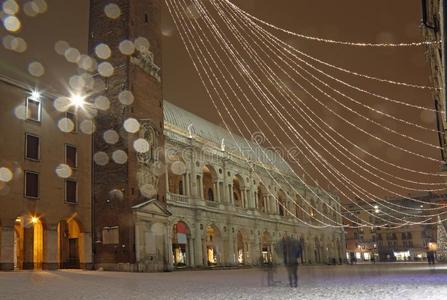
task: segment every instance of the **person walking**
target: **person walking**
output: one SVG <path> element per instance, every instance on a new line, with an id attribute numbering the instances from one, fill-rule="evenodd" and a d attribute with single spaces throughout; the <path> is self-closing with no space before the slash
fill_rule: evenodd
<path id="1" fill-rule="evenodd" d="M 301 245 L 298 240 L 292 238 L 286 235 L 281 241 L 281 247 L 282 251 L 283 261 L 287 269 L 289 282 L 290 287 L 297 287 L 298 276 L 297 271 L 298 273 L 298 260 L 301 255 Z"/>

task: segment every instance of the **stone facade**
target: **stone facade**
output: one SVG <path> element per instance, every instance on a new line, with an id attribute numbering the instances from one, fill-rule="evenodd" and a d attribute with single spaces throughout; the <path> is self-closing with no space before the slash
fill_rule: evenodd
<path id="1" fill-rule="evenodd" d="M 311 215 L 313 210 L 301 200 L 301 196 L 313 203 L 318 210 L 327 214 L 331 219 L 341 221 L 341 217 L 333 212 L 340 212 L 340 206 L 332 200 L 326 192 L 317 188 L 312 189 L 318 197 L 305 188 L 296 177 L 287 172 L 286 163 L 278 156 L 270 154 L 272 164 L 262 163 L 262 155 L 248 162 L 233 145 L 225 130 L 165 101 L 165 136 L 167 191 L 167 208 L 170 212 L 167 239 L 172 245 L 173 264 L 179 266 L 185 265 L 198 267 L 217 265 L 229 266 L 242 264 L 254 265 L 271 260 L 276 263 L 280 263 L 275 250 L 276 243 L 285 235 L 294 237 L 302 242 L 304 251 L 303 263 L 329 263 L 342 261 L 345 250 L 344 231 L 336 228 L 314 229 L 300 221 L 301 219 L 317 226 L 320 216 L 312 218 L 304 213 L 305 208 Z M 247 145 L 251 142 L 237 137 L 239 146 Z M 179 222 L 186 237 L 179 236 L 177 231 Z M 267 149 L 257 148 L 246 152 L 252 154 Z M 224 137 L 228 144 L 223 150 L 220 140 Z M 191 134 L 191 126 L 197 134 Z M 302 209 L 295 205 L 295 201 L 301 205 Z M 327 209 L 330 205 L 334 210 Z"/>

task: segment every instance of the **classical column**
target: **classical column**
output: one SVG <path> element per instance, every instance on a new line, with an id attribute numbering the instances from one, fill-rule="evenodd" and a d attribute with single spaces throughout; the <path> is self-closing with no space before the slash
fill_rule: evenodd
<path id="1" fill-rule="evenodd" d="M 193 267 L 191 266 L 195 266 L 194 252 L 194 248 L 193 241 L 190 236 L 189 238 L 188 236 L 187 243 L 187 248 L 188 246 L 187 252 L 187 256 L 188 266 Z"/>
<path id="2" fill-rule="evenodd" d="M 196 224 L 195 236 L 194 241 L 194 256 L 195 266 L 199 266 L 197 267 L 203 266 L 202 241 L 202 231 L 200 228 L 200 224 Z"/>
<path id="3" fill-rule="evenodd" d="M 220 187 L 219 181 L 216 181 L 215 186 L 216 184 L 216 200 L 219 204 L 221 202 Z"/>
<path id="4" fill-rule="evenodd" d="M 49 270 L 54 270 L 59 268 L 58 242 L 57 224 L 47 224 L 44 229 L 43 244 L 44 242 L 43 249 L 43 256 L 42 269 Z"/>
<path id="5" fill-rule="evenodd" d="M 173 259 L 172 240 L 172 228 L 169 224 L 165 224 L 166 228 L 166 232 L 165 241 L 166 252 L 168 256 L 166 260 L 167 262 L 167 266 L 166 266 L 168 271 L 172 271 L 173 269 Z"/>
<path id="6" fill-rule="evenodd" d="M 165 184 L 166 192 L 169 192 L 169 180 L 168 167 L 166 163 L 165 166 Z"/>
<path id="7" fill-rule="evenodd" d="M 186 192 L 185 195 L 190 196 L 190 174 L 188 171 L 185 175 L 186 188 Z"/>
<path id="8" fill-rule="evenodd" d="M 235 257 L 234 240 L 234 239 L 231 227 L 230 229 L 229 227 L 228 244 L 228 250 L 229 248 L 227 260 L 228 265 L 234 265 L 235 261 L 234 259 Z"/>
<path id="9" fill-rule="evenodd" d="M 203 180 L 202 176 L 200 176 L 200 180 L 199 184 L 200 190 L 200 197 L 203 201 L 205 199 L 204 194 L 203 184 Z"/>
<path id="10" fill-rule="evenodd" d="M 15 229 L 13 224 L 3 224 L 0 228 L 1 228 L 0 237 L 0 270 L 5 271 L 14 270 L 14 265 L 15 249 L 14 245 Z"/>

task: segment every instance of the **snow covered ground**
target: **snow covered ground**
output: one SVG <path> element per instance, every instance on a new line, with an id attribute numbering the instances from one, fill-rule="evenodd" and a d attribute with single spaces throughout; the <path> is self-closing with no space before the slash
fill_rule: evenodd
<path id="1" fill-rule="evenodd" d="M 330 266 L 307 266 L 299 268 L 299 288 L 288 288 L 286 274 L 282 268 L 278 269 L 275 278 L 278 283 L 273 287 L 265 286 L 265 272 L 258 269 L 183 271 L 167 273 L 128 273 L 70 270 L 51 272 L 33 272 L 29 271 L 11 272 L 0 272 L 0 299 L 28 299 L 32 300 L 43 299 L 57 300 L 86 299 L 223 299 L 379 299 L 447 299 L 447 265 L 429 266 L 425 264 L 376 264 L 378 265 Z"/>

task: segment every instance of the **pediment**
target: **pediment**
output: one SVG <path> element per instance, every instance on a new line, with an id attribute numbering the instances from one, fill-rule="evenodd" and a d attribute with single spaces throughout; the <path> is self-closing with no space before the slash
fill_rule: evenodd
<path id="1" fill-rule="evenodd" d="M 155 214 L 169 217 L 171 214 L 164 206 L 164 205 L 154 198 L 154 199 L 147 200 L 133 206 L 132 205 L 132 209 L 140 213 Z"/>

